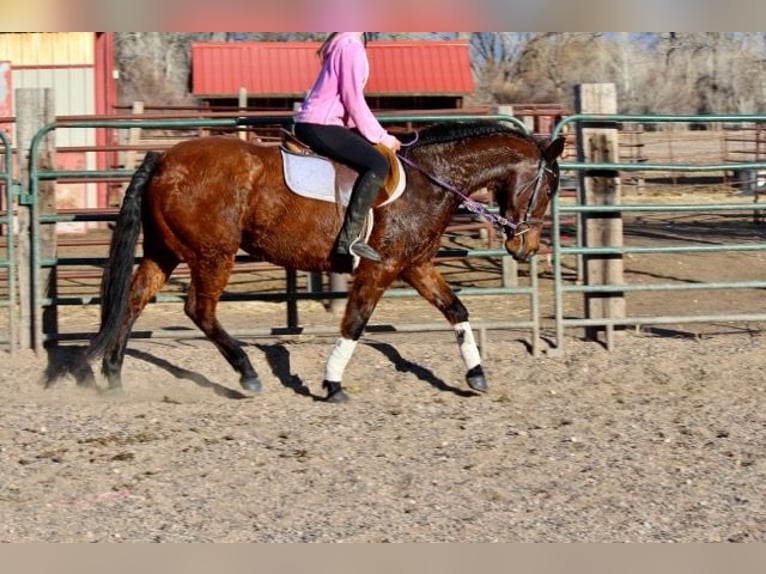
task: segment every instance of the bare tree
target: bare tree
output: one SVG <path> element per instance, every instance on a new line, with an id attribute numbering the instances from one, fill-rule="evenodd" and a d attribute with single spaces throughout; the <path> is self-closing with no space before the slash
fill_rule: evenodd
<path id="1" fill-rule="evenodd" d="M 190 44 L 197 37 L 193 34 L 189 33 L 128 32 L 115 34 L 115 67 L 120 72 L 119 95 L 122 103 L 129 103 L 137 99 L 156 103 L 177 104 L 191 101 L 187 88 L 190 65 Z"/>
<path id="2" fill-rule="evenodd" d="M 663 57 L 666 66 L 658 71 L 663 76 L 665 85 L 672 89 L 679 99 L 675 106 L 668 103 L 669 111 L 704 113 L 752 113 L 764 109 L 764 85 L 762 80 L 764 52 L 764 43 L 762 34 L 713 32 L 695 33 L 676 32 L 662 35 L 657 40 L 658 51 Z"/>
<path id="3" fill-rule="evenodd" d="M 327 35 L 322 33 L 285 33 L 259 32 L 255 33 L 231 32 L 170 33 L 162 32 L 121 32 L 115 34 L 115 67 L 120 71 L 119 96 L 121 103 L 126 104 L 138 99 L 157 104 L 187 104 L 195 102 L 189 92 L 189 80 L 191 64 L 191 44 L 196 41 L 234 42 L 239 41 L 302 41 L 322 39 Z"/>
<path id="4" fill-rule="evenodd" d="M 766 110 L 766 41 L 763 33 L 684 32 L 648 33 L 429 32 L 411 33 L 373 32 L 372 39 L 457 38 L 469 41 L 476 91 L 473 100 L 479 103 L 554 102 L 570 106 L 574 85 L 586 82 L 615 82 L 620 98 L 620 110 L 625 112 L 680 113 L 752 113 Z M 120 72 L 120 94 L 123 102 L 138 98 L 149 102 L 170 104 L 193 101 L 189 94 L 190 46 L 193 41 L 303 41 L 324 39 L 327 33 L 279 32 L 223 32 L 189 33 L 124 32 L 115 34 L 116 67 Z"/>
<path id="5" fill-rule="evenodd" d="M 498 64 L 503 70 L 502 74 L 495 74 L 495 81 L 489 88 L 492 95 L 497 101 L 504 102 L 522 101 L 527 102 L 555 102 L 571 105 L 572 87 L 575 83 L 586 82 L 604 81 L 605 75 L 603 70 L 602 53 L 598 46 L 602 39 L 601 34 L 585 33 L 541 33 L 523 38 L 517 45 L 512 60 L 504 60 Z"/>

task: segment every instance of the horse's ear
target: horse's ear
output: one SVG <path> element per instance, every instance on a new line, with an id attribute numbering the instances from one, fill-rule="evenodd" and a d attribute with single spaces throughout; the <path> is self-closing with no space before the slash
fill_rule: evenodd
<path id="1" fill-rule="evenodd" d="M 550 143 L 545 150 L 544 155 L 547 162 L 552 162 L 556 160 L 563 153 L 566 141 L 564 136 L 560 136 Z"/>

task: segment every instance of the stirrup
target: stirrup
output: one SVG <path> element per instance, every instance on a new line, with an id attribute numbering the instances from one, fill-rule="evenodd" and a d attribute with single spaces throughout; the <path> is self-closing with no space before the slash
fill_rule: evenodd
<path id="1" fill-rule="evenodd" d="M 382 261 L 381 257 L 376 251 L 363 241 L 356 241 L 352 243 L 349 249 L 350 253 L 356 256 L 365 258 L 373 261 L 378 262 Z"/>

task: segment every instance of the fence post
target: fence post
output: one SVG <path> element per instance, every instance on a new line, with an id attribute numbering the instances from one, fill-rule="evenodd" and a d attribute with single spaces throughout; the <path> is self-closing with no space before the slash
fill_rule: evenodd
<path id="1" fill-rule="evenodd" d="M 20 349 L 29 349 L 31 345 L 32 312 L 31 299 L 31 246 L 30 237 L 31 205 L 24 197 L 20 197 L 16 219 L 18 243 L 15 252 L 16 258 L 18 293 L 18 319 L 16 323 L 19 330 L 16 336 Z M 29 178 L 28 165 L 29 143 L 34 132 L 33 121 L 30 116 L 34 114 L 31 108 L 25 101 L 25 92 L 19 89 L 16 93 L 16 109 L 17 153 L 19 169 L 19 177 L 22 187 L 22 194 L 29 194 Z"/>
<path id="2" fill-rule="evenodd" d="M 128 147 L 127 151 L 122 152 L 124 157 L 119 159 L 126 170 L 135 170 L 138 164 L 139 148 L 142 135 L 142 127 L 133 127 L 128 130 L 126 143 Z M 120 207 L 126 190 L 129 184 L 127 182 L 109 188 L 107 195 L 106 202 L 106 207 Z M 139 100 L 132 103 L 131 113 L 135 116 L 142 116 L 144 113 L 144 102 Z M 119 133 L 120 140 L 124 141 L 125 134 Z"/>
<path id="3" fill-rule="evenodd" d="M 238 91 L 238 107 L 240 112 L 244 114 L 247 110 L 248 104 L 248 93 L 246 87 L 241 86 Z M 239 139 L 243 141 L 247 141 L 248 137 L 248 133 L 245 127 L 240 127 L 238 130 L 238 135 Z"/>
<path id="4" fill-rule="evenodd" d="M 617 126 L 603 123 L 585 125 L 578 123 L 578 162 L 614 163 L 618 161 L 619 147 Z M 606 211 L 582 213 L 578 223 L 582 244 L 586 247 L 623 247 L 623 225 L 621 212 Z M 618 171 L 594 171 L 580 170 L 580 205 L 617 205 L 621 203 L 621 187 Z M 575 105 L 578 113 L 609 114 L 618 113 L 615 84 L 583 84 L 575 87 Z M 614 284 L 624 284 L 622 255 L 585 254 L 582 259 L 585 285 Z M 625 305 L 624 292 L 609 293 L 584 293 L 584 309 L 586 318 L 625 318 Z M 602 328 L 590 326 L 585 329 L 585 338 L 596 340 Z M 612 348 L 614 325 L 606 325 L 607 347 Z"/>
<path id="5" fill-rule="evenodd" d="M 502 269 L 502 287 L 516 287 L 519 285 L 518 270 L 519 267 L 517 262 L 511 257 L 507 255 L 502 257 L 501 261 Z M 494 112 L 498 114 L 504 114 L 510 116 L 514 116 L 514 110 L 512 105 L 499 105 L 494 108 Z M 528 122 L 529 117 L 521 118 L 529 128 Z M 483 235 L 481 239 L 485 239 Z"/>
<path id="6" fill-rule="evenodd" d="M 54 221 L 41 225 L 38 220 L 41 213 L 55 213 L 55 184 L 51 181 L 38 184 L 38 196 L 34 196 L 33 181 L 29 169 L 32 139 L 39 130 L 55 120 L 55 102 L 53 89 L 47 88 L 21 88 L 16 90 L 16 116 L 20 177 L 26 198 L 19 206 L 19 247 L 18 251 L 20 324 L 19 342 L 22 348 L 33 348 L 37 354 L 42 351 L 42 333 L 57 331 L 57 312 L 55 306 L 47 306 L 44 313 L 40 302 L 42 297 L 55 296 L 56 284 L 56 269 L 50 267 L 38 268 L 42 259 L 56 257 L 56 230 Z M 53 132 L 49 132 L 41 143 L 37 165 L 42 168 L 52 169 L 55 146 Z"/>
<path id="7" fill-rule="evenodd" d="M 129 148 L 125 153 L 124 165 L 126 169 L 133 170 L 137 168 L 138 151 L 136 148 L 139 146 L 142 134 L 142 127 L 133 127 L 129 129 L 128 136 L 128 142 Z M 142 116 L 144 113 L 144 101 L 133 101 L 131 112 L 134 116 Z M 120 201 L 118 204 L 122 202 L 120 197 Z"/>

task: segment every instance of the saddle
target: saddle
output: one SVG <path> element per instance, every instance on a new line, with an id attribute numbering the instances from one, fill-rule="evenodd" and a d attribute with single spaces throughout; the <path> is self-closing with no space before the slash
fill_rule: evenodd
<path id="1" fill-rule="evenodd" d="M 294 192 L 303 196 L 347 205 L 355 182 L 359 175 L 357 171 L 343 164 L 317 154 L 291 132 L 283 129 L 281 133 L 280 149 L 282 157 L 285 183 Z M 403 167 L 396 154 L 383 144 L 375 144 L 376 149 L 388 159 L 389 169 L 383 185 L 383 189 L 374 200 L 372 207 L 375 208 L 391 202 L 400 196 L 404 189 L 406 181 Z"/>

